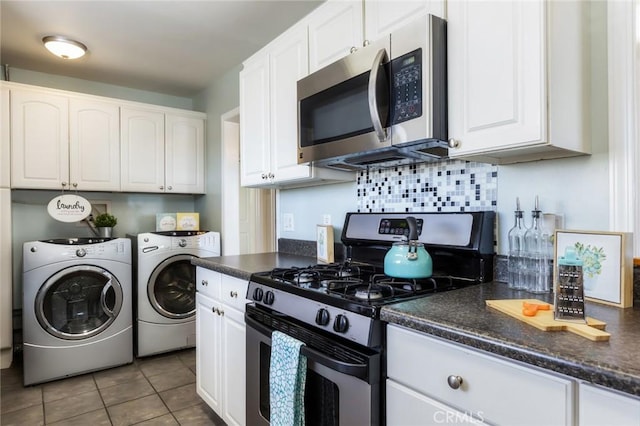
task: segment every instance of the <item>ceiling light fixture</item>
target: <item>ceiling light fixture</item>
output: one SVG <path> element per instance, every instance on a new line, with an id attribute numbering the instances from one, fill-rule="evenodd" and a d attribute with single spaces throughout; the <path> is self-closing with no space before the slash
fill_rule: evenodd
<path id="1" fill-rule="evenodd" d="M 46 48 L 55 55 L 63 59 L 75 59 L 81 57 L 86 53 L 87 47 L 82 43 L 59 36 L 45 36 L 42 40 Z"/>

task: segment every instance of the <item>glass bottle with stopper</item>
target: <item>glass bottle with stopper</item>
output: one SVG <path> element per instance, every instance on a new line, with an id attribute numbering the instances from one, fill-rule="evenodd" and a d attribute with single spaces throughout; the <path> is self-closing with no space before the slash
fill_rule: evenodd
<path id="1" fill-rule="evenodd" d="M 518 197 L 516 199 L 515 222 L 513 228 L 511 228 L 508 234 L 509 251 L 508 256 L 508 287 L 514 289 L 523 289 L 526 287 L 525 282 L 524 269 L 525 265 L 523 264 L 525 251 L 525 234 L 526 230 L 524 226 L 523 217 L 523 212 L 520 207 L 520 202 Z"/>

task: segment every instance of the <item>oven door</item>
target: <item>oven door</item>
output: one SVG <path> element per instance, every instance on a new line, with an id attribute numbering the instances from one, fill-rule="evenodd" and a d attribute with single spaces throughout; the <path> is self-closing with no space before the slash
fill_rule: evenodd
<path id="1" fill-rule="evenodd" d="M 304 399 L 306 425 L 379 425 L 382 409 L 380 402 L 380 353 L 366 348 L 361 351 L 343 345 L 313 331 L 308 327 L 296 321 L 248 304 L 245 316 L 246 324 L 246 380 L 247 388 L 246 395 L 247 425 L 270 425 L 269 375 L 271 346 L 271 332 L 276 329 L 292 336 L 306 343 L 301 349 L 301 354 L 307 357 L 307 372 Z"/>

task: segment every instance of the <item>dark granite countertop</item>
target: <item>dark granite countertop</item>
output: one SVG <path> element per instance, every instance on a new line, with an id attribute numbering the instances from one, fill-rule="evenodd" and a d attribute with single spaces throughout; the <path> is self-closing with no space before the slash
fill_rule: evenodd
<path id="1" fill-rule="evenodd" d="M 388 323 L 400 325 L 495 354 L 631 394 L 640 396 L 640 308 L 621 309 L 594 303 L 587 303 L 587 315 L 607 323 L 606 330 L 612 334 L 609 341 L 595 342 L 566 331 L 550 332 L 541 331 L 514 318 L 486 306 L 485 300 L 498 299 L 535 298 L 551 302 L 551 295 L 542 296 L 509 289 L 505 283 L 493 282 L 382 307 L 381 318 Z M 318 263 L 315 257 L 273 252 L 257 254 L 203 258 L 192 258 L 192 264 L 246 280 L 255 272 L 268 271 L 277 267 L 305 266 Z"/>
<path id="2" fill-rule="evenodd" d="M 192 265 L 199 266 L 239 278 L 248 280 L 253 272 L 258 272 L 269 271 L 275 268 L 283 267 L 281 268 L 296 266 L 301 267 L 316 264 L 318 260 L 314 257 L 305 256 L 283 253 L 272 252 L 267 253 L 201 258 L 192 258 Z"/>
<path id="3" fill-rule="evenodd" d="M 610 341 L 596 342 L 566 331 L 545 332 L 487 306 L 484 301 L 494 299 L 515 299 L 534 298 L 551 302 L 551 295 L 543 296 L 509 289 L 505 283 L 493 282 L 386 306 L 381 310 L 381 318 L 389 323 L 403 326 L 482 350 L 624 392 L 640 396 L 640 308 L 619 309 L 614 307 L 588 302 L 586 308 L 587 315 L 607 323 L 606 330 L 611 334 Z"/>

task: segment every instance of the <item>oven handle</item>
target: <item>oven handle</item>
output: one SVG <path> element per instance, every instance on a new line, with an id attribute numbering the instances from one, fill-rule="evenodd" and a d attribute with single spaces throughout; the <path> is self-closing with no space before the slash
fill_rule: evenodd
<path id="1" fill-rule="evenodd" d="M 300 348 L 300 353 L 309 359 L 325 366 L 335 371 L 351 376 L 359 378 L 366 381 L 368 377 L 368 364 L 354 364 L 341 361 L 334 359 L 328 355 L 305 345 Z M 252 328 L 265 336 L 269 336 L 271 338 L 272 329 L 250 317 L 245 314 L 246 325 Z"/>
<path id="2" fill-rule="evenodd" d="M 378 107 L 378 93 L 380 69 L 387 58 L 386 49 L 380 49 L 373 62 L 369 78 L 368 87 L 368 102 L 370 115 L 375 132 L 377 135 L 379 142 L 384 142 L 387 138 L 387 134 L 386 130 L 383 126 Z"/>

